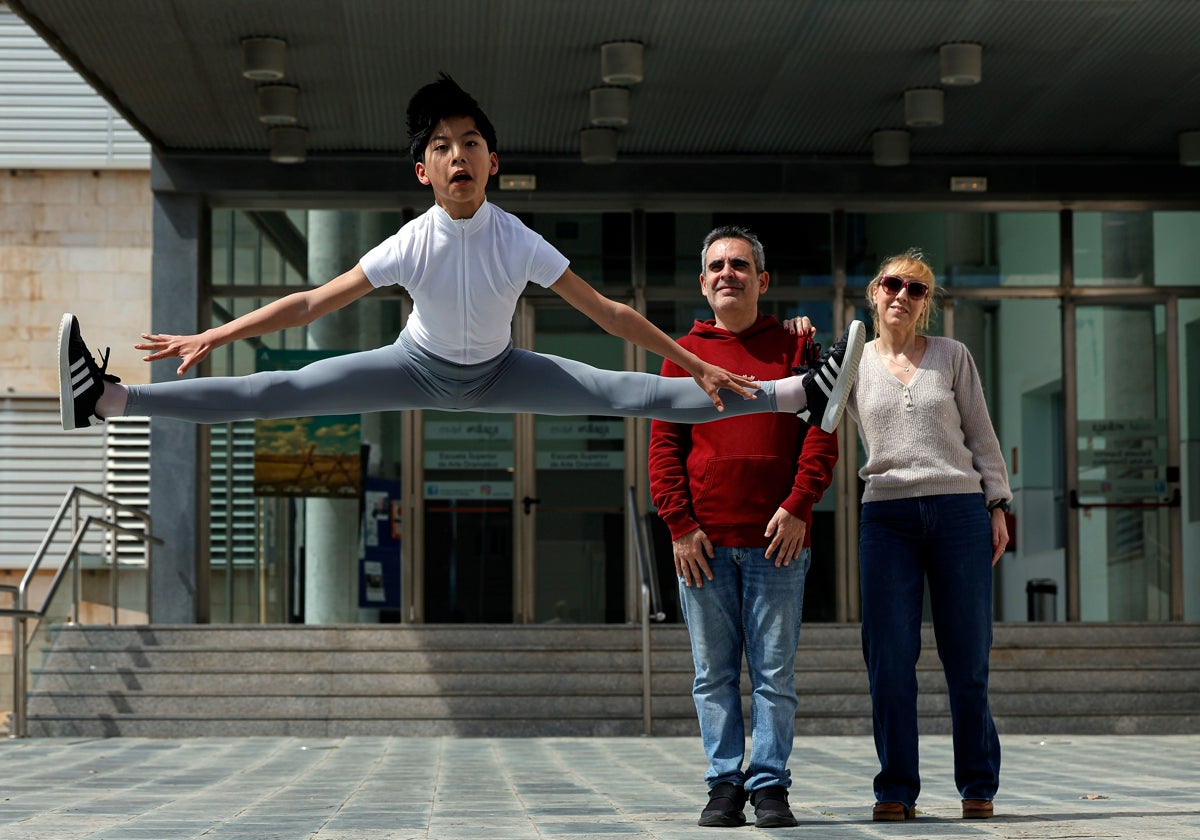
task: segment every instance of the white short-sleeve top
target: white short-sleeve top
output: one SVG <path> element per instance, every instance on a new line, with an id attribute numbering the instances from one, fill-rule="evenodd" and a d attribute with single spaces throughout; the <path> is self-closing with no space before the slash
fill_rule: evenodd
<path id="1" fill-rule="evenodd" d="M 405 289 L 414 300 L 414 310 L 407 322 L 408 335 L 424 349 L 441 358 L 464 365 L 488 361 L 504 351 L 511 339 L 511 322 L 518 299 L 528 282 L 547 288 L 567 271 L 569 260 L 514 216 L 485 201 L 470 219 L 453 220 L 438 204 L 408 223 L 361 258 L 360 265 L 374 287 L 396 284 Z"/>

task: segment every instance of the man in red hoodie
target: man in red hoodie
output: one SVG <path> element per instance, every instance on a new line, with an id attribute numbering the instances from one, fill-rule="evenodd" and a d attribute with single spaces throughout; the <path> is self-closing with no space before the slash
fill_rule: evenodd
<path id="1" fill-rule="evenodd" d="M 796 707 L 794 665 L 800 630 L 805 576 L 811 562 L 811 510 L 830 484 L 838 453 L 836 436 L 805 425 L 794 415 L 758 414 L 698 425 L 653 421 L 648 461 L 652 498 L 671 534 L 682 609 L 689 632 L 696 674 L 693 690 L 708 767 L 709 802 L 701 814 L 699 826 L 743 826 L 746 799 L 754 805 L 757 827 L 796 826 L 787 798 Z M 762 243 L 747 229 L 730 226 L 714 229 L 703 241 L 700 286 L 714 313 L 714 320 L 698 321 L 679 343 L 706 361 L 759 380 L 778 379 L 819 356 L 808 332 L 792 335 L 773 317 L 759 313 L 758 300 L 770 285 Z M 752 748 L 744 770 L 745 736 L 739 684 L 743 651 L 752 688 Z M 688 376 L 687 372 L 667 360 L 661 369 L 664 376 Z"/>

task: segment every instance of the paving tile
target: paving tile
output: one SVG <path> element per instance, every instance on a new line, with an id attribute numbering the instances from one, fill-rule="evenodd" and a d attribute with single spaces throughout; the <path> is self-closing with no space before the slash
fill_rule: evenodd
<path id="1" fill-rule="evenodd" d="M 712 840 L 715 834 L 694 824 L 706 797 L 703 754 L 696 738 L 552 738 L 537 739 L 355 738 L 31 739 L 0 741 L 0 840 L 187 840 L 577 840 Z M 948 737 L 922 738 L 923 792 L 916 821 L 881 827 L 870 821 L 871 778 L 878 767 L 869 737 L 798 738 L 793 752 L 791 802 L 801 825 L 793 830 L 740 829 L 739 836 L 809 836 L 825 838 L 959 838 L 966 840 L 1053 840 L 1088 837 L 1151 840 L 1200 836 L 1200 736 L 1002 736 L 1004 755 L 996 820 L 961 821 Z"/>

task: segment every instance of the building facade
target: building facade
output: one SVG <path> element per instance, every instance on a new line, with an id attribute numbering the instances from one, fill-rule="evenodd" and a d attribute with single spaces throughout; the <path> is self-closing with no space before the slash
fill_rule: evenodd
<path id="1" fill-rule="evenodd" d="M 15 104 L 14 115 L 42 139 L 4 159 L 1 276 L 3 280 L 3 511 L 10 579 L 39 537 L 37 521 L 71 483 L 106 485 L 124 474 L 123 499 L 146 499 L 165 547 L 156 551 L 148 611 L 152 622 L 620 623 L 637 619 L 639 575 L 627 534 L 628 517 L 647 509 L 646 422 L 603 417 L 554 418 L 424 411 L 357 417 L 365 479 L 361 498 L 254 494 L 255 423 L 200 427 L 166 421 L 123 430 L 139 438 L 132 450 L 112 444 L 117 427 L 54 436 L 54 331 L 62 310 L 80 312 L 90 341 L 113 348 L 112 366 L 127 382 L 173 377 L 167 366 L 146 369 L 130 346 L 142 329 L 188 333 L 237 316 L 280 294 L 331 278 L 429 204 L 402 164 L 386 189 L 314 162 L 302 191 L 272 173 L 247 176 L 246 165 L 123 147 L 124 128 L 97 96 L 83 94 L 105 128 L 93 154 L 55 160 L 45 138 L 56 135 Z M 1026 621 L 1033 593 L 1052 595 L 1038 617 L 1077 621 L 1200 621 L 1200 207 L 1156 195 L 1091 189 L 1065 200 L 1060 189 L 1027 187 L 1019 198 L 816 195 L 752 189 L 768 176 L 746 167 L 746 191 L 722 198 L 652 187 L 636 196 L 492 191 L 491 200 L 516 214 L 570 257 L 575 272 L 677 336 L 708 311 L 698 286 L 700 240 L 715 224 L 746 224 L 763 238 L 773 283 L 764 303 L 774 315 L 809 314 L 827 344 L 850 318 L 865 317 L 864 289 L 883 257 L 917 246 L 930 257 L 944 290 L 933 332 L 965 341 L 976 359 L 1012 480 L 1015 545 L 997 567 L 997 620 Z M 857 434 L 847 422 L 836 482 L 817 509 L 805 617 L 818 621 L 857 620 Z M 393 341 L 409 311 L 406 297 L 381 291 L 310 327 L 224 348 L 209 361 L 204 374 L 247 374 L 278 358 L 362 349 Z M 517 311 L 514 343 L 612 368 L 657 371 L 660 361 L 604 333 L 553 295 L 530 290 Z M 658 564 L 670 592 L 669 549 Z M 11 34 L 21 25 L 4 10 L 0 20 Z"/>

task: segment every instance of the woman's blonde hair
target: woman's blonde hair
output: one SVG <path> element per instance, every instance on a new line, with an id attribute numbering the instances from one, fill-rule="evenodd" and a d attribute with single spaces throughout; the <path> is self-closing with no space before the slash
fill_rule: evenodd
<path id="1" fill-rule="evenodd" d="M 903 253 L 884 258 L 875 276 L 866 288 L 866 296 L 874 324 L 875 334 L 879 333 L 878 315 L 874 300 L 875 293 L 883 276 L 893 275 L 926 283 L 930 288 L 924 300 L 924 307 L 917 323 L 918 332 L 924 333 L 928 330 L 930 321 L 936 307 L 936 294 L 938 289 L 934 272 L 923 253 L 918 248 L 911 248 Z"/>

